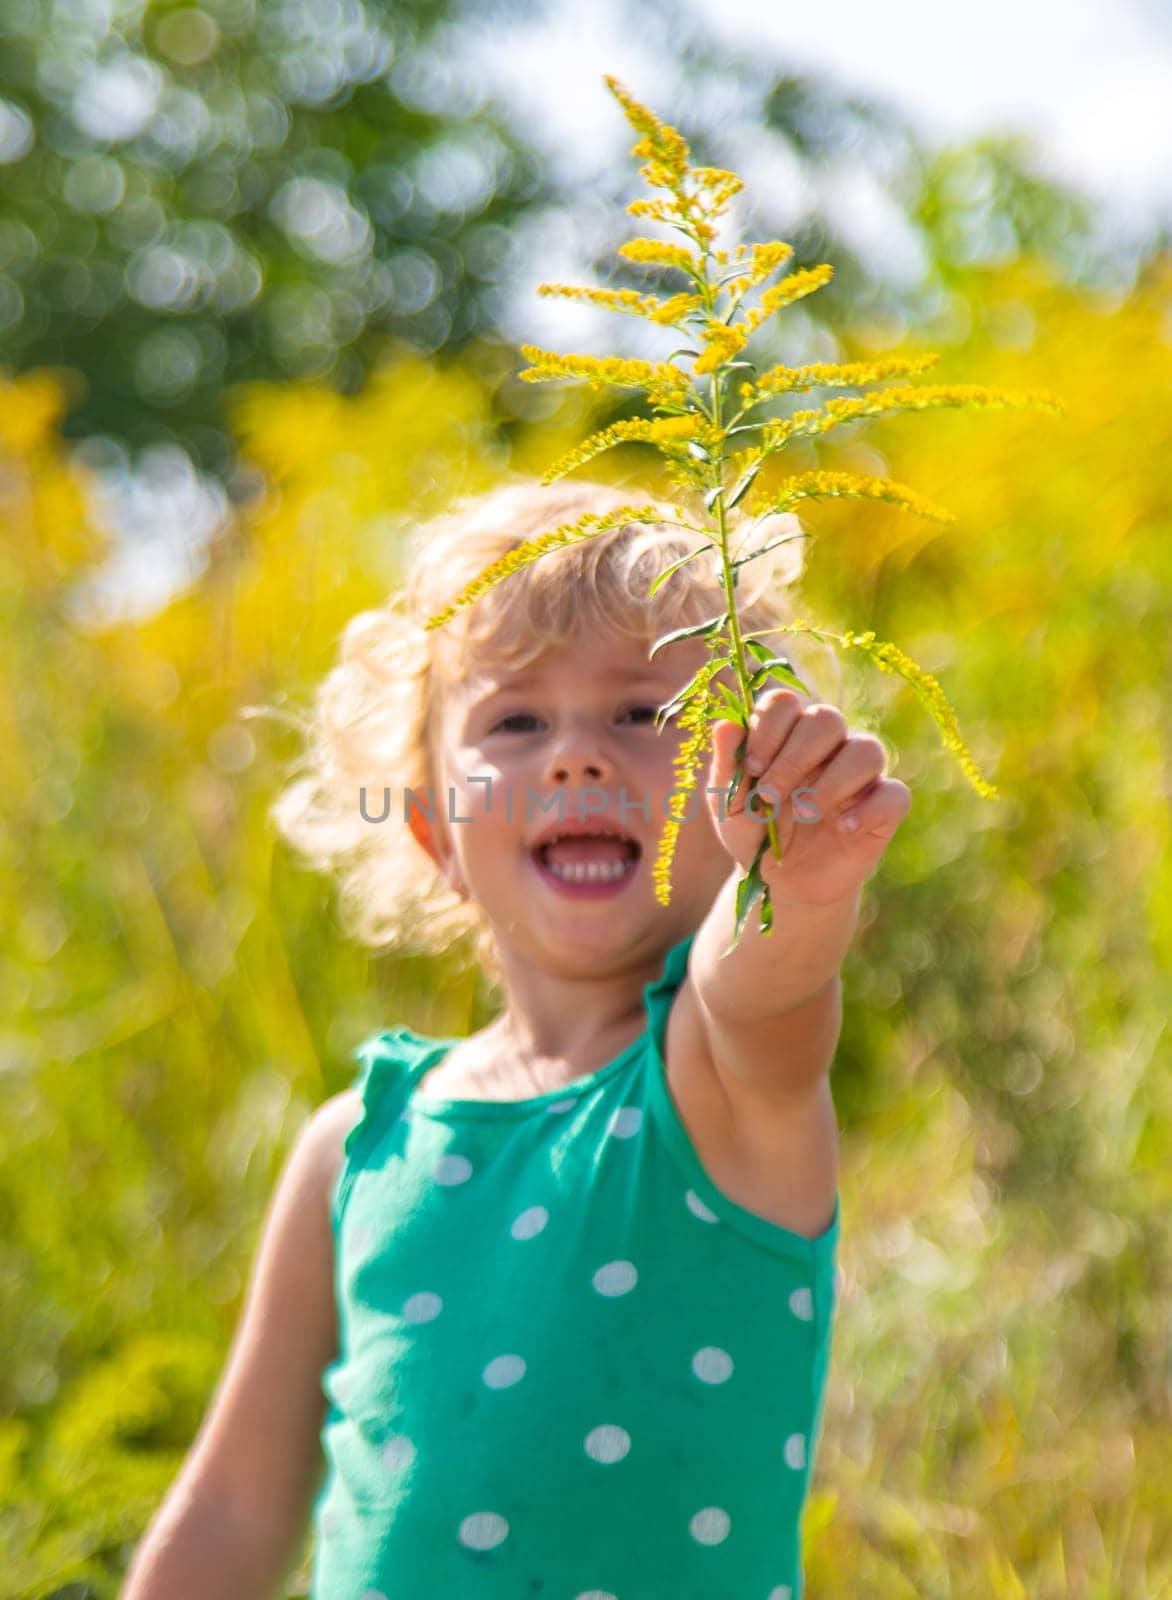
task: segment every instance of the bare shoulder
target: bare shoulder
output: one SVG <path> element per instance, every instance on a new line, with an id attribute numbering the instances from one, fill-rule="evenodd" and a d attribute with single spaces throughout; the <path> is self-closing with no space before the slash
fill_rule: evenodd
<path id="1" fill-rule="evenodd" d="M 308 1119 L 301 1137 L 311 1146 L 319 1165 L 319 1177 L 324 1186 L 327 1202 L 341 1167 L 345 1137 L 362 1116 L 363 1104 L 360 1090 L 354 1086 L 341 1091 L 320 1104 Z"/>
<path id="2" fill-rule="evenodd" d="M 706 1172 L 723 1195 L 764 1219 L 807 1238 L 817 1238 L 831 1223 L 837 1186 L 837 1125 L 827 1073 L 801 1079 L 800 1086 L 777 1098 L 761 1095 L 721 1057 L 722 1043 L 701 1003 L 690 974 L 686 974 L 675 996 L 667 1022 L 665 1053 L 667 1082 L 675 1107 Z M 837 991 L 810 1004 L 808 1017 L 789 1014 L 780 1017 L 772 1047 L 778 1059 L 805 1050 L 805 1032 L 837 1039 L 839 1015 Z"/>

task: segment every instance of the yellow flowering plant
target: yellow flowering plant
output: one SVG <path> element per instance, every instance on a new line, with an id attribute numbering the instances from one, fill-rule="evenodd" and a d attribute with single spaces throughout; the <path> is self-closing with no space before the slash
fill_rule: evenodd
<path id="1" fill-rule="evenodd" d="M 1045 392 L 1016 393 L 978 385 L 896 385 L 773 418 L 744 419 L 771 398 L 818 388 L 854 387 L 920 375 L 939 359 L 937 355 L 759 369 L 743 356 L 749 335 L 774 313 L 825 286 L 834 271 L 828 263 L 792 272 L 763 290 L 755 307 L 744 300 L 792 257 L 792 246 L 779 240 L 715 250 L 716 222 L 743 184 L 734 172 L 690 164 L 687 142 L 607 74 L 604 80 L 640 137 L 631 153 L 646 160 L 640 175 L 666 197 L 631 202 L 628 212 L 666 225 L 683 236 L 687 244 L 642 237 L 620 245 L 621 256 L 684 274 L 690 287 L 665 298 L 624 290 L 541 284 L 537 293 L 579 299 L 679 330 L 694 343 L 659 362 L 554 353 L 523 344 L 525 382 L 581 378 L 597 390 L 605 382 L 644 389 L 653 415 L 620 421 L 592 434 L 542 473 L 542 483 L 551 483 L 618 443 L 645 440 L 662 452 L 672 483 L 701 495 L 708 522 L 670 522 L 700 536 L 695 549 L 654 578 L 648 598 L 679 568 L 707 549 L 717 549 L 726 603 L 724 614 L 658 638 L 649 654 L 681 638 L 704 637 L 708 658 L 684 689 L 658 712 L 657 727 L 673 714 L 689 733 L 674 763 L 677 779 L 654 870 L 656 898 L 666 906 L 676 837 L 715 721 L 731 719 L 747 732 L 757 693 L 773 679 L 810 693 L 789 662 L 740 627 L 735 600 L 736 570 L 774 547 L 773 542 L 743 556 L 730 553 L 730 513 L 743 501 L 755 517 L 786 512 L 803 500 L 843 497 L 884 501 L 934 520 L 951 523 L 953 514 L 891 479 L 834 471 L 802 471 L 746 501 L 763 464 L 793 439 L 820 436 L 845 423 L 887 412 L 948 407 L 1035 407 L 1059 414 L 1062 406 Z M 837 634 L 800 620 L 767 632 L 804 633 L 862 653 L 883 671 L 899 673 L 913 686 L 975 790 L 984 798 L 997 798 L 997 790 L 980 776 L 940 684 L 894 644 L 878 641 L 873 632 Z M 605 515 L 587 515 L 527 542 L 488 568 L 425 626 L 438 627 L 509 575 L 554 550 L 632 522 L 665 522 L 663 508 L 626 506 Z M 776 824 L 770 817 L 754 860 L 737 885 L 735 943 L 758 899 L 762 933 L 772 928 L 771 896 L 759 866 L 767 848 L 782 859 Z M 740 741 L 727 806 L 742 783 L 746 740 Z M 740 696 L 713 678 L 727 665 L 734 670 Z M 676 357 L 691 358 L 690 370 L 676 364 Z M 754 780 L 745 803 L 752 815 Z M 733 443 L 755 432 L 753 444 Z"/>

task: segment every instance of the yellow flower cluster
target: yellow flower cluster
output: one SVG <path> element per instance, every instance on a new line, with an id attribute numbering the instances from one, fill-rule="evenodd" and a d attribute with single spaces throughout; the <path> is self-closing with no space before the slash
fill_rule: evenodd
<path id="1" fill-rule="evenodd" d="M 658 507 L 623 506 L 603 515 L 588 513 L 573 522 L 559 525 L 556 529 L 524 543 L 487 567 L 455 597 L 451 604 L 427 620 L 423 631 L 429 631 L 444 624 L 514 572 L 532 563 L 552 550 L 596 536 L 606 531 L 632 522 L 659 523 L 665 520 L 664 512 Z"/>
<path id="2" fill-rule="evenodd" d="M 561 457 L 541 475 L 543 484 L 549 484 L 616 444 L 631 441 L 641 441 L 671 443 L 704 436 L 709 426 L 700 414 L 654 419 L 638 418 L 617 422 L 591 435 L 571 451 Z"/>
<path id="3" fill-rule="evenodd" d="M 695 255 L 684 246 L 653 239 L 640 237 L 627 241 L 619 246 L 618 253 L 635 262 L 675 267 L 693 276 L 699 273 L 700 265 Z"/>
<path id="4" fill-rule="evenodd" d="M 841 641 L 845 646 L 861 649 L 882 671 L 899 673 L 910 683 L 940 728 L 945 746 L 955 754 L 962 769 L 976 790 L 984 799 L 998 799 L 998 791 L 982 777 L 971 755 L 960 736 L 955 715 L 937 680 L 914 662 L 893 643 L 877 641 L 873 630 L 860 634 L 846 632 Z"/>
<path id="5" fill-rule="evenodd" d="M 599 357 L 583 354 L 562 355 L 531 345 L 521 345 L 522 354 L 533 364 L 517 374 L 523 381 L 536 382 L 567 377 L 579 377 L 589 379 L 597 385 L 604 381 L 631 386 L 645 387 L 666 382 L 678 386 L 681 375 L 678 369 L 667 363 L 653 363 L 640 360 Z"/>
<path id="6" fill-rule="evenodd" d="M 743 189 L 743 182 L 738 175 L 728 170 L 712 167 L 696 167 L 691 169 L 690 175 L 694 178 L 699 189 L 707 192 L 709 214 L 713 216 L 721 214 L 732 197 Z"/>
<path id="7" fill-rule="evenodd" d="M 760 447 L 732 458 L 742 467 L 778 448 L 793 437 L 820 435 L 841 424 L 891 410 L 920 410 L 945 407 L 978 406 L 989 408 L 1009 408 L 1032 407 L 1059 414 L 1062 409 L 1060 403 L 1042 391 L 1011 392 L 979 385 L 925 385 L 898 387 L 855 398 L 832 398 L 819 409 L 797 411 L 788 418 L 774 420 L 762 426 Z"/>
<path id="8" fill-rule="evenodd" d="M 830 281 L 833 275 L 833 267 L 828 264 L 821 264 L 815 267 L 796 272 L 763 293 L 760 305 L 746 314 L 746 329 L 751 332 L 777 310 L 816 291 Z"/>
<path id="9" fill-rule="evenodd" d="M 739 393 L 743 399 L 763 399 L 778 393 L 798 391 L 818 386 L 854 386 L 878 381 L 889 377 L 915 375 L 927 370 L 940 360 L 938 353 L 914 358 L 894 358 L 873 362 L 812 364 L 794 368 L 779 365 L 768 369 L 753 383 L 742 383 Z"/>
<path id="10" fill-rule="evenodd" d="M 793 255 L 793 247 L 782 241 L 771 241 L 763 243 L 755 243 L 748 247 L 742 243 L 737 246 L 735 260 L 737 264 L 746 260 L 747 253 L 751 255 L 751 262 L 745 269 L 729 280 L 739 285 L 739 293 L 741 297 L 761 282 Z M 714 255 L 718 265 L 726 264 L 729 258 L 727 251 L 719 251 Z"/>
<path id="11" fill-rule="evenodd" d="M 616 290 L 600 288 L 575 286 L 558 283 L 547 283 L 539 286 L 536 292 L 543 296 L 560 295 L 567 298 L 584 300 L 604 308 L 645 316 L 660 325 L 670 325 L 680 322 L 689 313 L 699 309 L 704 305 L 700 295 L 683 292 L 664 300 L 654 296 L 643 296 L 638 291 L 627 289 Z"/>
<path id="12" fill-rule="evenodd" d="M 666 187 L 675 191 L 682 182 L 688 170 L 689 146 L 677 130 L 659 120 L 651 111 L 636 100 L 616 77 L 606 74 L 604 82 L 622 106 L 631 125 L 644 136 L 632 147 L 631 154 L 650 158 L 650 167 L 642 170 L 652 187 Z"/>
<path id="13" fill-rule="evenodd" d="M 826 470 L 804 473 L 785 479 L 766 495 L 758 496 L 751 507 L 754 515 L 783 512 L 799 499 L 814 498 L 845 497 L 883 501 L 914 511 L 929 520 L 950 524 L 956 520 L 954 514 L 932 502 L 911 488 L 884 477 L 855 475 L 847 472 Z"/>
<path id="14" fill-rule="evenodd" d="M 651 320 L 661 325 L 675 325 L 681 323 L 688 315 L 702 310 L 704 303 L 702 295 L 682 292 L 660 303 L 650 298 L 646 303 L 648 309 L 645 314 L 649 315 Z"/>
<path id="15" fill-rule="evenodd" d="M 695 361 L 693 371 L 698 376 L 712 372 L 725 361 L 733 359 L 744 347 L 746 340 L 744 325 L 731 325 L 717 322 L 709 324 L 703 335 L 703 351 Z"/>
<path id="16" fill-rule="evenodd" d="M 717 653 L 712 653 L 695 678 L 696 689 L 679 718 L 680 726 L 693 730 L 674 759 L 675 783 L 671 797 L 671 814 L 664 827 L 652 873 L 655 896 L 659 903 L 666 906 L 670 903 L 670 876 L 676 841 L 687 806 L 689 794 L 695 789 L 697 769 L 710 739 L 710 712 L 715 699 L 709 687 L 710 680 L 721 667 L 724 657 Z M 710 641 L 709 650 L 715 652 L 722 641 Z"/>

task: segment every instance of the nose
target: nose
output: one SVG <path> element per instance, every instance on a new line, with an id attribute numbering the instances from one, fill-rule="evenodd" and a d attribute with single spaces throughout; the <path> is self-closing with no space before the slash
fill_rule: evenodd
<path id="1" fill-rule="evenodd" d="M 551 783 L 560 784 L 577 780 L 594 784 L 606 781 L 612 771 L 612 763 L 591 728 L 580 719 L 566 726 L 564 731 L 551 747 L 546 763 L 546 779 Z"/>

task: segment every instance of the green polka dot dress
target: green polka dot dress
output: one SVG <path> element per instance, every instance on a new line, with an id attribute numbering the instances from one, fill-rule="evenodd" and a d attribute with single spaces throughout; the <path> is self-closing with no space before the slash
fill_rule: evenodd
<path id="1" fill-rule="evenodd" d="M 402 1026 L 381 1032 L 358 1047 L 364 1115 L 349 1133 L 332 1199 L 339 1325 L 338 1358 L 323 1372 L 325 1477 L 312 1514 L 315 1539 L 310 1600 L 800 1600 L 802 1592 L 799 1528 L 821 1416 L 834 1306 L 838 1206 L 829 1229 L 812 1242 L 730 1201 L 708 1178 L 667 1090 L 663 1053 L 667 1015 L 686 966 L 692 934 L 668 951 L 662 976 L 643 988 L 648 1025 L 638 1040 L 600 1070 L 540 1096 L 513 1102 L 432 1099 L 412 1087 L 457 1041 L 426 1038 Z"/>

